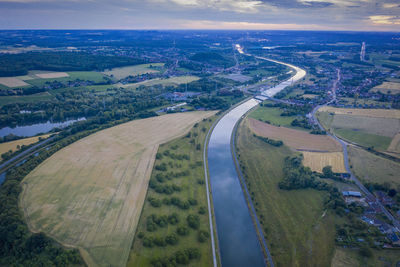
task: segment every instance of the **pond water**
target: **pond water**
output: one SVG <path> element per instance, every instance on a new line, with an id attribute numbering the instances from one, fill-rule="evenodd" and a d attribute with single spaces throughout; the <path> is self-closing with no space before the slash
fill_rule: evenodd
<path id="1" fill-rule="evenodd" d="M 48 121 L 45 123 L 39 123 L 31 125 L 25 126 L 18 126 L 14 128 L 6 127 L 0 129 L 0 137 L 3 137 L 12 134 L 17 136 L 21 136 L 28 137 L 34 136 L 40 133 L 46 133 L 50 131 L 55 128 L 64 128 L 78 121 L 82 121 L 87 119 L 83 117 L 77 119 L 69 120 L 62 122 L 56 122 L 58 123 Z"/>

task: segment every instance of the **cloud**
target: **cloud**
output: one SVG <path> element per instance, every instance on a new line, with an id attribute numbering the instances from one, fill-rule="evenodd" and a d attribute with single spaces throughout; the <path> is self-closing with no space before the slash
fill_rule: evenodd
<path id="1" fill-rule="evenodd" d="M 388 9 L 399 7 L 400 7 L 400 4 L 398 3 L 385 3 L 381 6 L 383 6 L 383 8 Z"/>
<path id="2" fill-rule="evenodd" d="M 320 30 L 323 28 L 319 25 L 313 24 L 301 25 L 303 24 L 285 23 L 265 23 L 243 22 L 217 21 L 202 20 L 192 20 L 181 23 L 186 26 L 184 28 L 193 29 L 229 29 L 252 30 L 277 30 L 281 29 L 288 30 Z"/>
<path id="3" fill-rule="evenodd" d="M 374 15 L 369 17 L 373 24 L 382 25 L 400 25 L 400 16 L 382 15 Z"/>

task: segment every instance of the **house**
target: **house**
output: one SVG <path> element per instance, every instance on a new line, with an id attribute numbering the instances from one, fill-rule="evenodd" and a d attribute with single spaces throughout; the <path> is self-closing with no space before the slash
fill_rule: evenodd
<path id="1" fill-rule="evenodd" d="M 362 196 L 360 192 L 356 191 L 343 191 L 342 193 L 344 197 L 360 197 Z"/>

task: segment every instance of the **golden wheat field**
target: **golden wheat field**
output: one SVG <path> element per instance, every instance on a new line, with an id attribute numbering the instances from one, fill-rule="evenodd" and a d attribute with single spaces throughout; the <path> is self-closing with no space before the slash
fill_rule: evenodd
<path id="1" fill-rule="evenodd" d="M 80 140 L 62 149 L 46 160 L 29 174 L 23 181 L 23 191 L 21 195 L 20 204 L 30 229 L 35 232 L 43 232 L 65 245 L 79 248 L 88 266 L 125 266 L 127 261 L 147 190 L 148 183 L 159 144 L 167 142 L 184 134 L 197 122 L 216 113 L 214 112 L 190 112 L 172 114 L 133 121 L 103 130 Z"/>
<path id="2" fill-rule="evenodd" d="M 13 141 L 11 141 L 3 143 L 0 144 L 0 155 L 9 151 L 9 150 L 13 151 L 17 150 L 17 146 L 28 145 L 35 143 L 39 141 L 39 138 L 46 138 L 50 136 L 50 134 L 46 134 L 46 135 L 37 136 L 33 137 L 25 138 Z"/>
<path id="3" fill-rule="evenodd" d="M 384 118 L 391 118 L 400 119 L 400 110 L 390 109 L 365 109 L 343 108 L 338 108 L 327 106 L 323 106 L 325 107 L 322 107 L 317 111 L 322 112 L 328 112 L 338 114 L 348 115 L 361 116 L 371 117 Z"/>
<path id="4" fill-rule="evenodd" d="M 310 167 L 312 171 L 314 171 L 322 173 L 322 169 L 326 166 L 332 166 L 333 173 L 334 172 L 341 173 L 345 173 L 346 171 L 344 164 L 343 152 L 313 152 L 303 151 L 303 165 L 307 167 Z"/>

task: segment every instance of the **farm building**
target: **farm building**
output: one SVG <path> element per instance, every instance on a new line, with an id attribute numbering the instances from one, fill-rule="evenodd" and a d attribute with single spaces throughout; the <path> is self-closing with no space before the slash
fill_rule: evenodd
<path id="1" fill-rule="evenodd" d="M 356 191 L 343 191 L 342 193 L 344 197 L 360 197 L 362 196 L 360 192 Z"/>

